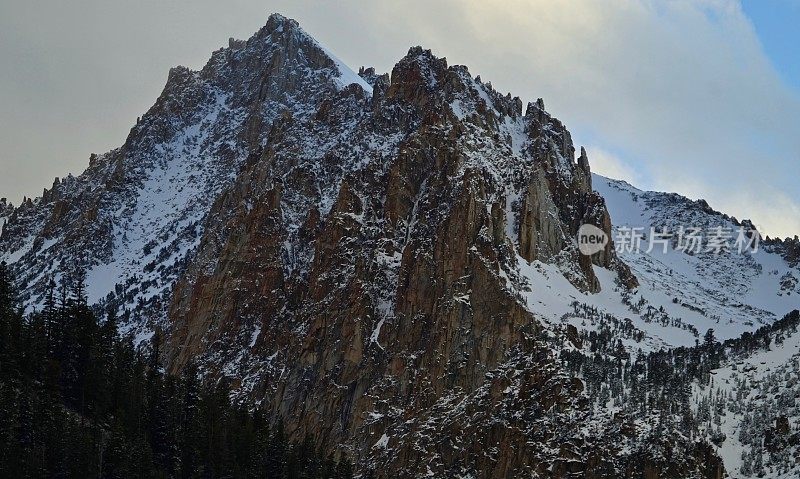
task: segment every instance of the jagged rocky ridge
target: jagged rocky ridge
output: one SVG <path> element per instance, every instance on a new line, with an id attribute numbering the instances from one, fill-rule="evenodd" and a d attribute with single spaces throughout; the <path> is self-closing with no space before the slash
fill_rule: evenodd
<path id="1" fill-rule="evenodd" d="M 540 294 L 560 280 L 570 295 L 587 299 L 604 294 L 618 302 L 637 292 L 639 270 L 646 274 L 652 269 L 628 257 L 636 274 L 616 255 L 612 244 L 592 258 L 578 254 L 574 238 L 580 224 L 591 223 L 612 234 L 611 219 L 603 196 L 594 191 L 587 154 L 576 155 L 568 130 L 538 102 L 526 105 L 420 47 L 412 48 L 387 76 L 366 68 L 355 74 L 291 20 L 274 14 L 257 34 L 215 52 L 202 71 L 174 68 L 157 103 L 140 119 L 121 148 L 92 158 L 86 173 L 57 182 L 39 198 L 0 212 L 8 220 L 0 239 L 0 253 L 22 280 L 29 308 L 40 302 L 50 280 L 77 265 L 88 270 L 91 302 L 120 310 L 129 331 L 143 341 L 156 329 L 163 331 L 166 366 L 175 373 L 194 360 L 211 380 L 227 381 L 235 397 L 260 404 L 284 419 L 293 435 L 313 434 L 329 451 L 347 451 L 363 471 L 374 470 L 380 475 L 491 477 L 636 477 L 661 471 L 660 477 L 720 477 L 723 468 L 711 444 L 681 437 L 653 444 L 653 419 L 646 413 L 632 422 L 598 409 L 582 378 L 564 366 L 560 350 L 581 348 L 576 331 L 556 323 Z"/>

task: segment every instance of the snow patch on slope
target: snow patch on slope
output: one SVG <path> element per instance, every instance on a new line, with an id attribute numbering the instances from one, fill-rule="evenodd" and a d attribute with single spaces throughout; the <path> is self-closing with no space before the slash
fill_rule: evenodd
<path id="1" fill-rule="evenodd" d="M 720 254 L 704 253 L 690 255 L 676 249 L 670 243 L 665 254 L 659 247 L 649 253 L 620 251 L 618 256 L 629 266 L 640 282 L 638 289 L 630 291 L 618 284 L 615 272 L 598 267 L 593 268 L 601 284 L 601 292 L 594 294 L 584 293 L 573 286 L 556 265 L 538 262 L 529 263 L 518 255 L 517 269 L 524 285 L 519 293 L 530 311 L 551 325 L 568 324 L 587 330 L 597 329 L 597 317 L 581 313 L 586 308 L 593 308 L 621 323 L 630 324 L 644 339 L 635 342 L 625 341 L 630 351 L 649 351 L 678 346 L 692 346 L 709 329 L 714 329 L 716 337 L 722 340 L 738 337 L 743 333 L 770 323 L 798 306 L 798 297 L 781 289 L 781 279 L 790 274 L 798 275 L 797 268 L 790 267 L 781 256 L 762 248 L 751 254 L 740 254 L 735 251 Z M 623 182 L 593 175 L 593 186 L 605 197 L 612 220 L 613 234 L 617 235 L 620 227 L 658 227 L 679 221 L 690 222 L 686 226 L 721 226 L 738 228 L 731 220 L 718 214 L 708 212 L 684 198 L 664 193 L 643 192 Z M 516 234 L 510 222 L 505 233 L 514 241 Z"/>
<path id="2" fill-rule="evenodd" d="M 297 26 L 297 30 L 309 41 L 311 42 L 321 50 L 333 61 L 338 72 L 338 76 L 334 80 L 338 87 L 341 89 L 351 84 L 357 84 L 366 92 L 371 95 L 373 90 L 372 86 L 357 74 L 331 51 L 306 32 L 301 27 Z M 283 17 L 276 15 L 285 21 L 288 21 Z"/>

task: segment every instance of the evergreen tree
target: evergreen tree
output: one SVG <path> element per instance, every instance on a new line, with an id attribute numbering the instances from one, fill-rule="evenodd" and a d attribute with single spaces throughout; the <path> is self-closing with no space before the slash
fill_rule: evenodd
<path id="1" fill-rule="evenodd" d="M 227 384 L 204 385 L 195 364 L 188 364 L 179 378 L 165 373 L 160 361 L 161 337 L 154 335 L 147 355 L 134 347 L 129 338 L 120 337 L 114 309 L 101 323 L 86 303 L 84 274 L 78 270 L 63 279 L 57 293 L 54 280 L 49 283 L 43 311 L 24 318 L 16 300 L 11 274 L 5 264 L 0 264 L 0 477 L 113 478 L 149 477 L 312 478 L 323 477 L 352 478 L 352 466 L 345 460 L 324 462 L 310 437 L 301 443 L 289 443 L 279 420 L 272 434 L 266 414 L 230 402 Z"/>

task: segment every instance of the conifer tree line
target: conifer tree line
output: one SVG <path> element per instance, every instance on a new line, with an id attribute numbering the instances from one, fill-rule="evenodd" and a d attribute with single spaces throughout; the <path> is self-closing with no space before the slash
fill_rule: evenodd
<path id="1" fill-rule="evenodd" d="M 720 429 L 720 417 L 726 409 L 735 409 L 735 402 L 725 397 L 715 397 L 711 400 L 704 400 L 693 410 L 692 384 L 696 382 L 705 387 L 713 386 L 713 370 L 733 361 L 770 349 L 771 345 L 779 345 L 788 337 L 796 333 L 800 324 L 800 311 L 794 310 L 779 319 L 752 332 L 746 332 L 737 338 L 718 341 L 710 328 L 693 347 L 678 347 L 631 355 L 623 346 L 620 338 L 635 338 L 628 323 L 614 320 L 593 308 L 580 307 L 581 317 L 594 319 L 598 330 L 577 333 L 582 349 L 561 349 L 560 357 L 567 371 L 583 380 L 588 395 L 600 410 L 609 404 L 620 407 L 623 414 L 629 417 L 644 417 L 650 414 L 658 415 L 657 437 L 667 437 L 669 433 L 693 439 L 703 430 L 712 442 L 720 446 L 726 438 Z M 752 458 L 754 472 L 760 470 L 758 460 Z M 561 339 L 549 338 L 557 349 Z M 764 442 L 763 434 L 750 442 Z M 774 388 L 789 386 L 775 382 Z M 749 388 L 739 387 L 740 392 Z"/>
<path id="2" fill-rule="evenodd" d="M 0 262 L 0 478 L 218 478 L 337 479 L 354 477 L 350 461 L 323 456 L 310 437 L 298 443 L 289 440 L 281 424 L 263 411 L 230 401 L 228 384 L 204 384 L 196 366 L 190 363 L 179 376 L 166 374 L 159 360 L 160 338 L 155 334 L 146 353 L 135 347 L 131 339 L 120 334 L 113 309 L 100 317 L 87 305 L 85 275 L 79 268 L 58 282 L 50 282 L 41 311 L 25 315 L 20 308 L 9 269 Z M 593 308 L 575 304 L 575 316 L 590 319 L 599 324 L 598 330 L 577 333 L 581 348 L 563 348 L 563 338 L 548 337 L 567 372 L 582 379 L 586 393 L 599 409 L 613 403 L 628 417 L 658 416 L 654 437 L 670 437 L 676 433 L 691 441 L 703 434 L 717 445 L 725 441 L 719 419 L 726 409 L 736 410 L 737 401 L 722 395 L 712 395 L 692 408 L 692 382 L 709 386 L 713 370 L 726 362 L 768 349 L 798 331 L 800 312 L 794 311 L 771 324 L 720 343 L 710 329 L 695 346 L 672 348 L 633 356 L 623 347 L 622 339 L 641 341 L 640 334 L 628 321 L 619 321 Z M 784 454 L 777 439 L 763 437 L 773 415 L 746 416 L 741 443 L 758 445 L 743 459 L 751 471 L 761 471 L 761 444 L 768 441 L 773 455 Z"/>
<path id="3" fill-rule="evenodd" d="M 230 402 L 227 385 L 207 385 L 201 381 L 196 366 L 190 364 L 179 377 L 165 373 L 159 363 L 158 336 L 154 337 L 149 352 L 141 353 L 128 338 L 120 336 L 113 311 L 100 320 L 87 304 L 84 272 L 78 270 L 58 285 L 51 281 L 42 311 L 26 315 L 19 308 L 9 270 L 4 263 L 0 264 L 0 478 L 210 478 L 343 479 L 353 477 L 350 462 L 323 456 L 310 438 L 300 442 L 289 442 L 281 424 L 260 411 Z"/>

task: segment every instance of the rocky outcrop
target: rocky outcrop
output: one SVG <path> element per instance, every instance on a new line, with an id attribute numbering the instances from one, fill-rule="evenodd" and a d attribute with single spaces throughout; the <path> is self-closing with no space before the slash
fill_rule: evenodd
<path id="1" fill-rule="evenodd" d="M 783 240 L 777 238 L 771 239 L 767 237 L 764 245 L 771 250 L 780 254 L 790 266 L 797 266 L 800 262 L 800 239 L 797 235 L 792 238 L 787 237 Z"/>

